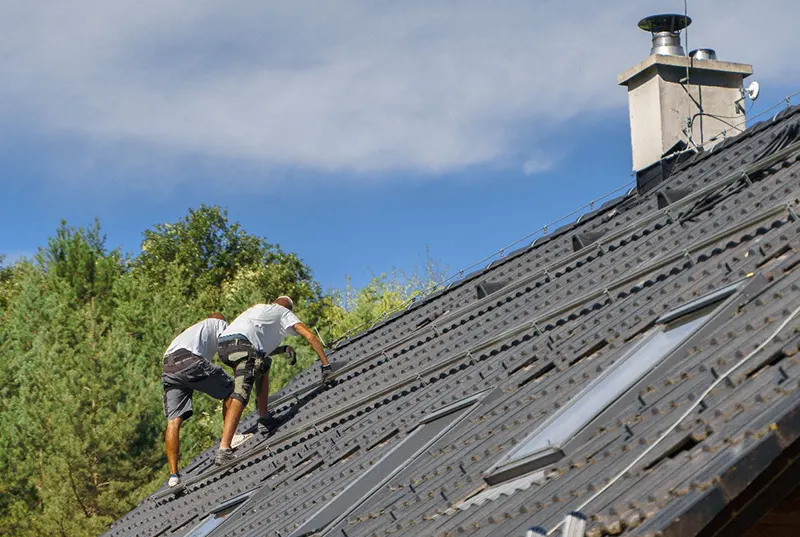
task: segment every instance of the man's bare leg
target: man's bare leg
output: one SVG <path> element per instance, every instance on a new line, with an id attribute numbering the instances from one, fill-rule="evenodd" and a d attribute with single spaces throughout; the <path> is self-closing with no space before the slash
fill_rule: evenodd
<path id="1" fill-rule="evenodd" d="M 237 399 L 230 398 L 230 402 L 226 411 L 225 412 L 225 420 L 223 426 L 223 430 L 220 445 L 220 449 L 230 449 L 232 440 L 239 423 L 242 414 L 244 409 L 244 404 Z"/>
<path id="2" fill-rule="evenodd" d="M 222 409 L 223 423 L 225 423 L 227 414 L 233 399 L 230 396 L 225 398 L 222 402 Z"/>
<path id="3" fill-rule="evenodd" d="M 262 374 L 260 386 L 260 390 L 257 397 L 257 406 L 259 417 L 264 417 L 268 415 L 269 378 L 269 369 Z"/>
<path id="4" fill-rule="evenodd" d="M 179 417 L 169 421 L 166 429 L 165 436 L 166 452 L 168 460 L 169 469 L 171 474 L 178 474 L 178 468 L 180 443 L 179 434 L 183 419 Z"/>

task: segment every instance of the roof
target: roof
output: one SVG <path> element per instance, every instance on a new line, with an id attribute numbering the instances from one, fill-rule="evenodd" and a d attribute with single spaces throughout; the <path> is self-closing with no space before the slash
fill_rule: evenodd
<path id="1" fill-rule="evenodd" d="M 587 516 L 587 535 L 697 535 L 739 512 L 745 498 L 767 490 L 763 476 L 786 466 L 800 434 L 800 366 L 797 355 L 800 324 L 799 270 L 800 206 L 800 109 L 792 108 L 681 164 L 663 184 L 645 194 L 628 194 L 440 291 L 339 345 L 330 359 L 348 362 L 328 390 L 317 390 L 318 368 L 305 371 L 271 399 L 283 423 L 270 438 L 255 433 L 238 448 L 238 462 L 218 470 L 211 466 L 215 445 L 182 469 L 187 492 L 176 496 L 162 489 L 112 525 L 106 536 L 183 536 L 224 502 L 248 492 L 254 494 L 209 535 L 284 536 L 320 529 L 305 523 L 333 500 L 350 505 L 324 534 L 349 537 L 381 535 L 523 535 L 532 525 L 552 530 L 574 509 Z M 649 336 L 664 330 L 689 309 L 703 308 L 701 327 L 643 373 L 627 390 L 603 403 L 609 385 L 597 383 L 615 371 L 626 371 Z M 503 473 L 504 465 L 534 432 L 574 414 L 563 411 L 602 393 L 594 417 L 543 465 L 541 460 Z M 255 415 L 243 420 L 239 432 L 253 433 Z"/>

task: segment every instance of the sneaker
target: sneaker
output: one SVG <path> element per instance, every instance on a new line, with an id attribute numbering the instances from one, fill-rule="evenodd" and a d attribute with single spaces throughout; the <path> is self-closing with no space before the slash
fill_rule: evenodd
<path id="1" fill-rule="evenodd" d="M 168 481 L 168 486 L 170 489 L 177 490 L 183 488 L 183 484 L 180 478 L 177 474 L 171 474 Z"/>
<path id="2" fill-rule="evenodd" d="M 218 449 L 215 458 L 215 465 L 221 466 L 236 460 L 236 457 L 233 453 L 232 449 Z"/>

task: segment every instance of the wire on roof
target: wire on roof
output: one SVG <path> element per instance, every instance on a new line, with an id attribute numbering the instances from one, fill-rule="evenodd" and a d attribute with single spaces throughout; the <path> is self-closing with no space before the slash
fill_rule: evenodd
<path id="1" fill-rule="evenodd" d="M 786 109 L 792 106 L 792 99 L 795 97 L 800 96 L 800 91 L 796 91 L 780 100 L 771 106 L 751 117 L 747 117 L 742 121 L 737 124 L 730 125 L 732 126 L 730 127 L 738 132 L 743 132 L 742 126 L 745 126 L 748 121 L 752 121 L 770 112 L 783 105 Z M 720 136 L 727 137 L 730 129 L 725 129 L 720 134 L 697 146 L 698 149 L 703 148 L 707 145 L 717 141 Z M 706 113 L 703 114 L 719 120 L 726 117 Z"/>
<path id="2" fill-rule="evenodd" d="M 596 198 L 565 215 L 531 232 L 498 250 L 467 266 L 453 273 L 442 281 L 431 286 L 422 293 L 407 300 L 401 306 L 394 310 L 386 312 L 376 319 L 367 321 L 356 327 L 351 329 L 330 344 L 334 348 L 338 343 L 365 328 L 373 326 L 383 319 L 406 308 L 415 302 L 423 300 L 439 290 L 464 277 L 468 271 L 483 265 L 489 261 L 504 258 L 506 251 L 538 234 L 547 235 L 549 229 L 575 215 L 579 213 L 586 214 L 585 210 L 594 211 L 597 203 L 606 199 L 634 185 L 636 181 L 631 181 Z"/>
<path id="3" fill-rule="evenodd" d="M 683 151 L 692 151 L 698 153 L 707 146 L 718 141 L 720 137 L 726 138 L 731 130 L 737 131 L 730 135 L 742 133 L 746 128 L 746 122 L 754 120 L 783 105 L 787 108 L 792 107 L 792 99 L 800 95 L 800 90 L 785 97 L 766 109 L 751 117 L 746 117 L 755 105 L 752 102 L 749 108 L 745 114 L 745 119 L 737 124 L 732 124 L 722 119 L 734 119 L 731 117 L 701 112 L 692 117 L 685 133 L 693 147 L 671 153 L 662 157 L 662 160 L 673 156 Z M 700 116 L 707 116 L 718 120 L 730 126 L 730 129 L 726 129 L 716 136 L 699 144 L 693 142 L 690 135 L 693 124 L 695 119 Z M 745 129 L 741 128 L 745 125 Z"/>
<path id="4" fill-rule="evenodd" d="M 591 201 L 583 206 L 532 232 L 474 263 L 455 272 L 441 282 L 432 286 L 421 294 L 411 298 L 402 304 L 398 308 L 384 313 L 379 317 L 351 329 L 331 343 L 331 347 L 335 347 L 340 342 L 365 329 L 374 326 L 379 322 L 393 314 L 403 310 L 415 302 L 423 300 L 432 294 L 456 280 L 465 276 L 468 271 L 498 257 L 503 258 L 506 250 L 540 233 L 546 236 L 549 228 L 588 208 L 593 211 L 597 202 L 607 198 L 636 183 L 632 181 Z M 800 96 L 800 91 L 796 91 L 782 99 L 773 105 L 753 116 L 737 124 L 732 124 L 725 122 L 738 132 L 742 132 L 741 127 L 749 121 L 755 120 L 782 105 L 790 107 L 794 97 Z M 719 136 L 727 137 L 728 128 L 716 136 L 694 147 L 698 151 L 718 140 Z M 724 116 L 720 116 L 704 113 L 702 114 L 718 119 Z"/>

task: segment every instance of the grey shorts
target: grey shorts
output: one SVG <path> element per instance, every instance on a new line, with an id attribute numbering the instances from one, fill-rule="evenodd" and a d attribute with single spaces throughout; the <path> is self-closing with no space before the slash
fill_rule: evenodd
<path id="1" fill-rule="evenodd" d="M 197 357 L 184 368 L 179 371 L 162 372 L 162 381 L 164 392 L 163 399 L 164 413 L 167 419 L 171 421 L 176 418 L 188 419 L 193 413 L 192 397 L 195 390 L 205 393 L 218 400 L 222 400 L 231 395 L 234 389 L 234 381 L 232 377 L 223 371 L 221 367 L 214 365 L 201 357 Z"/>

